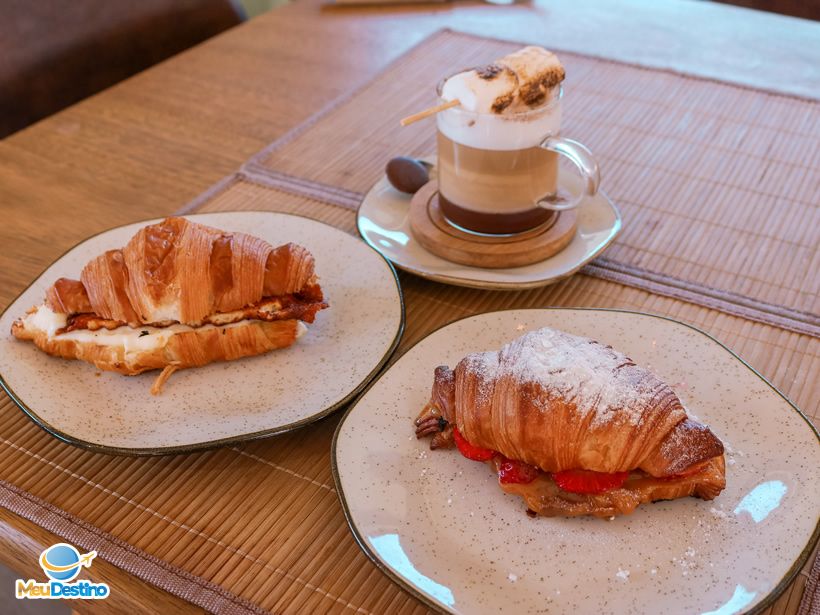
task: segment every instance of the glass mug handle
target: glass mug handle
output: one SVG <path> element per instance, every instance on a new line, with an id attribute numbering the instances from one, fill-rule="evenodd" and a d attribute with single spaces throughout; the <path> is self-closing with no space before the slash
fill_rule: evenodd
<path id="1" fill-rule="evenodd" d="M 550 196 L 538 201 L 537 205 L 542 208 L 559 211 L 575 208 L 586 196 L 592 196 L 597 193 L 600 182 L 600 173 L 598 165 L 591 153 L 584 145 L 574 140 L 558 137 L 548 137 L 540 143 L 540 147 L 566 157 L 575 165 L 583 181 L 583 189 L 576 195 L 571 195 L 568 199 L 558 195 Z"/>

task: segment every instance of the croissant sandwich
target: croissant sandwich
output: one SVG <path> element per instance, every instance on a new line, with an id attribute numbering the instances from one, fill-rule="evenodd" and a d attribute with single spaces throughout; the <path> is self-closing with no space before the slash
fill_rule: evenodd
<path id="1" fill-rule="evenodd" d="M 50 355 L 89 362 L 101 369 L 132 375 L 155 369 L 163 370 L 151 392 L 158 393 L 167 377 L 176 370 L 250 356 L 289 346 L 307 330 L 303 323 L 313 323 L 316 313 L 327 306 L 314 271 L 314 257 L 303 247 L 291 243 L 274 248 L 261 239 L 242 233 L 229 233 L 175 216 L 139 230 L 123 249 L 107 251 L 85 264 L 78 281 L 60 277 L 48 290 L 44 302 L 13 323 L 11 333 L 19 339 L 32 341 L 38 348 Z"/>
<path id="2" fill-rule="evenodd" d="M 725 488 L 724 446 L 708 427 L 689 417 L 677 396 L 668 385 L 618 351 L 595 341 L 546 328 L 525 334 L 496 352 L 472 353 L 460 361 L 453 371 L 446 366 L 436 367 L 431 398 L 415 422 L 417 438 L 432 436 L 431 449 L 448 448 L 455 444 L 464 457 L 492 463 L 504 491 L 522 496 L 531 515 L 558 516 L 594 515 L 604 517 L 630 513 L 641 503 L 692 496 L 710 501 Z"/>

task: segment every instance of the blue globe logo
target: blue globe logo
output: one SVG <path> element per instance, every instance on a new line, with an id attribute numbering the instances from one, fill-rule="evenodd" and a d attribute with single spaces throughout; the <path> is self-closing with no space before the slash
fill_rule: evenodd
<path id="1" fill-rule="evenodd" d="M 89 554 L 82 556 L 75 547 L 65 543 L 58 543 L 43 551 L 40 558 L 40 564 L 43 570 L 48 577 L 53 580 L 65 582 L 72 581 L 79 573 L 82 567 L 90 565 L 90 559 Z"/>

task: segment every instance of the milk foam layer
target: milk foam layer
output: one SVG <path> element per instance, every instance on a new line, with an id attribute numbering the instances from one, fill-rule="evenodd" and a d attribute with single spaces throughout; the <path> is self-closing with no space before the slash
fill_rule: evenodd
<path id="1" fill-rule="evenodd" d="M 446 110 L 437 114 L 437 126 L 442 133 L 455 142 L 475 148 L 493 150 L 514 150 L 538 146 L 546 137 L 558 134 L 561 120 L 560 94 L 541 107 L 522 113 L 500 114 L 475 112 L 459 107 Z M 470 94 L 466 91 L 469 87 L 471 79 L 458 78 L 466 73 L 461 73 L 445 81 L 440 96 L 446 101 L 459 99 L 464 96 L 480 107 L 487 95 Z"/>
<path id="2" fill-rule="evenodd" d="M 437 114 L 438 129 L 454 142 L 479 149 L 496 150 L 514 150 L 535 147 L 547 137 L 558 133 L 560 126 L 560 84 L 566 75 L 560 61 L 553 53 L 541 47 L 527 46 L 490 64 L 461 72 L 450 77 L 442 84 L 439 93 L 444 101 L 459 100 L 459 106 Z"/>

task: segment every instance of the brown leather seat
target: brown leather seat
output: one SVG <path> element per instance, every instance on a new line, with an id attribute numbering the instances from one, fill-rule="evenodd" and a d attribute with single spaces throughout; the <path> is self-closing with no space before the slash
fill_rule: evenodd
<path id="1" fill-rule="evenodd" d="M 69 2 L 17 0 L 4 0 L 0 6 L 0 138 L 5 136 L 237 24 L 244 18 L 242 10 L 230 0 L 73 0 Z"/>
<path id="2" fill-rule="evenodd" d="M 762 11 L 778 13 L 795 17 L 813 20 L 820 20 L 820 0 L 717 0 L 720 2 Z"/>

